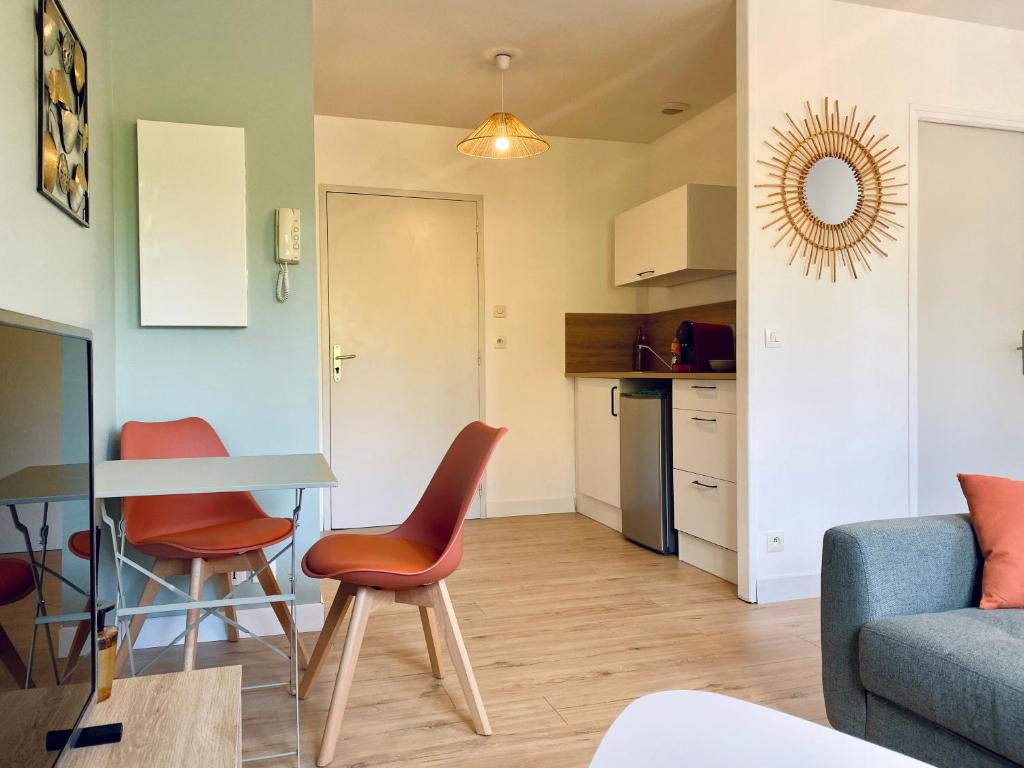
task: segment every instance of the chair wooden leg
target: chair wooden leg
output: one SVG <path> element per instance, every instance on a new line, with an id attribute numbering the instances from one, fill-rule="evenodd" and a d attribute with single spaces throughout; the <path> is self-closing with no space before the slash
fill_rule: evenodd
<path id="1" fill-rule="evenodd" d="M 87 619 L 79 622 L 68 653 L 62 675 L 62 678 L 67 677 L 74 668 L 78 661 L 82 650 L 87 639 L 89 638 L 91 629 L 91 621 Z M 91 600 L 86 602 L 83 610 L 87 612 L 91 611 Z"/>
<path id="2" fill-rule="evenodd" d="M 202 598 L 203 585 L 206 577 L 205 563 L 202 558 L 194 558 L 191 562 L 191 571 L 189 595 L 191 599 L 196 601 Z M 198 635 L 198 626 L 194 626 L 185 634 L 184 653 L 184 672 L 192 671 L 195 667 L 195 663 Z M 200 613 L 199 609 L 189 609 L 186 614 L 186 622 L 190 625 L 197 621 Z"/>
<path id="3" fill-rule="evenodd" d="M 426 642 L 432 675 L 438 679 L 443 679 L 443 672 L 440 661 L 440 642 L 433 608 L 425 606 L 419 606 L 420 618 Z"/>
<path id="4" fill-rule="evenodd" d="M 5 630 L 0 625 L 0 661 L 13 678 L 18 688 L 26 687 L 35 688 L 34 682 L 30 677 L 18 651 L 9 638 Z"/>
<path id="5" fill-rule="evenodd" d="M 246 553 L 253 571 L 261 571 L 257 577 L 266 595 L 280 595 L 282 592 L 271 568 L 263 568 L 267 563 L 266 556 L 262 550 Z M 291 636 L 291 615 L 287 604 L 280 602 L 270 603 L 287 638 Z M 300 668 L 306 669 L 309 663 L 307 654 L 300 638 L 296 634 L 299 664 Z"/>
<path id="6" fill-rule="evenodd" d="M 331 605 L 307 668 L 302 678 L 299 689 L 299 699 L 307 698 L 324 660 L 331 649 L 335 637 L 347 610 L 353 600 L 352 592 L 341 586 Z"/>
<path id="7" fill-rule="evenodd" d="M 481 735 L 491 735 L 491 728 L 477 684 L 445 582 L 441 580 L 431 587 L 431 591 L 433 595 L 434 607 L 444 632 L 446 644 L 470 710 L 475 731 Z"/>
<path id="8" fill-rule="evenodd" d="M 147 616 L 146 614 L 137 614 L 131 617 L 129 628 L 128 637 L 122 639 L 118 649 L 115 664 L 115 677 L 120 677 L 128 660 L 128 652 L 129 646 L 133 647 L 140 633 Z M 182 564 L 187 561 L 174 561 L 156 560 L 151 571 L 156 575 L 165 579 L 173 575 L 180 575 L 182 571 Z M 162 587 L 160 583 L 150 577 L 145 585 L 137 604 L 138 608 L 151 605 Z"/>
<path id="9" fill-rule="evenodd" d="M 221 596 L 222 598 L 231 592 L 232 588 L 230 572 L 222 572 L 217 575 Z M 238 641 L 239 635 L 237 627 L 225 623 L 228 641 L 233 643 Z M 238 621 L 236 608 L 232 606 L 224 608 L 224 612 L 227 618 L 236 622 Z"/>
<path id="10" fill-rule="evenodd" d="M 318 766 L 327 766 L 333 761 L 341 726 L 347 703 L 358 657 L 368 620 L 374 606 L 379 598 L 371 588 L 360 586 L 355 597 L 352 615 L 346 637 L 342 656 L 317 761 Z"/>

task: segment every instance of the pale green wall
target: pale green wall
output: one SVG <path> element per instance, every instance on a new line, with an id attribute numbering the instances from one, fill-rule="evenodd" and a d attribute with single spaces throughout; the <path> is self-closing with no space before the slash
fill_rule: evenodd
<path id="1" fill-rule="evenodd" d="M 113 0 L 111 13 L 115 279 L 117 361 L 116 422 L 203 416 L 215 426 L 230 451 L 239 454 L 315 452 L 319 450 L 317 356 L 317 317 L 314 190 L 312 0 Z M 140 328 L 139 323 L 136 149 L 135 124 L 138 119 L 233 126 L 245 128 L 248 221 L 249 327 L 242 329 Z M 277 207 L 300 207 L 304 229 L 305 260 L 291 271 L 291 298 L 283 306 L 274 299 L 273 210 Z M 319 536 L 318 494 L 307 494 L 299 537 L 301 554 Z M 258 499 L 271 514 L 290 514 L 292 493 L 263 494 Z M 299 602 L 319 602 L 317 586 L 302 576 Z"/>
<path id="2" fill-rule="evenodd" d="M 107 0 L 65 0 L 61 2 L 88 52 L 90 152 L 89 175 L 91 226 L 84 229 L 37 192 L 37 60 L 36 10 L 39 0 L 0 0 L 0 178 L 0 308 L 90 329 L 94 339 L 96 449 L 101 455 L 107 448 L 106 438 L 114 420 L 114 308 L 110 298 L 113 286 L 110 119 L 110 7 Z"/>

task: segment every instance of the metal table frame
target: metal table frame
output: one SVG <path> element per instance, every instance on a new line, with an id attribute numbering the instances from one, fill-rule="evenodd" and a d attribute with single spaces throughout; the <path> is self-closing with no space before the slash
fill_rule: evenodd
<path id="1" fill-rule="evenodd" d="M 132 676 L 143 672 L 190 632 L 211 616 L 251 637 L 290 663 L 288 681 L 242 686 L 242 692 L 287 686 L 295 701 L 295 750 L 244 758 L 242 762 L 247 763 L 295 756 L 296 766 L 301 765 L 301 738 L 299 701 L 296 691 L 298 683 L 298 654 L 297 603 L 295 593 L 297 554 L 296 539 L 304 491 L 308 488 L 330 487 L 338 484 L 321 454 L 306 454 L 293 456 L 223 457 L 203 459 L 168 459 L 104 462 L 98 466 L 95 494 L 102 524 L 109 530 L 113 548 L 117 586 L 116 618 L 123 640 L 128 643 L 129 666 Z M 282 595 L 233 596 L 239 587 L 253 582 L 263 570 L 256 571 L 222 598 L 193 600 L 190 595 L 127 556 L 124 520 L 115 521 L 108 513 L 105 499 L 117 497 L 294 489 L 295 501 L 292 511 L 292 532 L 288 543 L 262 566 L 268 568 L 287 552 L 290 556 L 289 591 Z M 140 670 L 136 670 L 129 626 L 133 616 L 175 612 L 198 609 L 199 617 L 189 624 Z M 224 609 L 275 603 L 288 603 L 292 623 L 287 654 L 251 630 L 227 616 Z M 123 580 L 124 566 L 152 579 L 184 600 L 166 604 L 134 607 L 127 602 Z M 131 476 L 135 470 L 156 470 L 139 482 Z M 223 482 L 217 479 L 223 473 Z"/>
<path id="2" fill-rule="evenodd" d="M 51 666 L 56 685 L 62 685 L 77 668 L 78 663 L 62 675 L 57 668 L 57 649 L 54 645 L 51 626 L 91 620 L 90 610 L 65 614 L 49 615 L 44 590 L 45 577 L 48 573 L 88 600 L 91 595 L 48 565 L 47 556 L 50 529 L 49 524 L 50 503 L 89 501 L 88 463 L 62 465 L 45 465 L 28 467 L 0 480 L 0 504 L 8 508 L 14 526 L 22 536 L 27 557 L 31 567 L 36 598 L 36 608 L 26 668 L 27 677 L 23 684 L 26 688 L 32 675 L 40 625 L 44 630 Z M 43 503 L 43 514 L 39 535 L 40 556 L 37 560 L 28 526 L 21 520 L 17 507 L 21 505 Z"/>

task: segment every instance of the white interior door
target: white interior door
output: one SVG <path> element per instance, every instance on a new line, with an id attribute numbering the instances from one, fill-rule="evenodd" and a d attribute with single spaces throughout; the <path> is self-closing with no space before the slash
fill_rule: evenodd
<path id="1" fill-rule="evenodd" d="M 399 524 L 409 515 L 454 436 L 468 423 L 480 417 L 478 235 L 477 205 L 474 201 L 333 192 L 327 192 L 327 227 L 329 344 L 327 358 L 332 367 L 330 391 L 330 456 L 339 486 L 331 492 L 330 518 L 333 529 Z M 333 374 L 335 346 L 344 355 L 356 355 L 340 363 L 340 377 Z M 479 498 L 470 515 L 479 517 Z"/>
<path id="2" fill-rule="evenodd" d="M 919 133 L 918 386 L 918 513 L 924 515 L 966 511 L 966 505 L 955 476 L 957 472 L 1002 475 L 1024 480 L 1024 360 L 1021 352 L 1024 312 L 1024 133 L 922 122 Z"/>

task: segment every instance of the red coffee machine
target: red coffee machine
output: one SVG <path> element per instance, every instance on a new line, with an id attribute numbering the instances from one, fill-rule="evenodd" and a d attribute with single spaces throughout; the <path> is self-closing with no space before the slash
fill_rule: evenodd
<path id="1" fill-rule="evenodd" d="M 734 332 L 731 326 L 727 325 L 684 321 L 679 325 L 672 346 L 672 370 L 678 372 L 710 372 L 709 360 L 735 360 Z"/>

